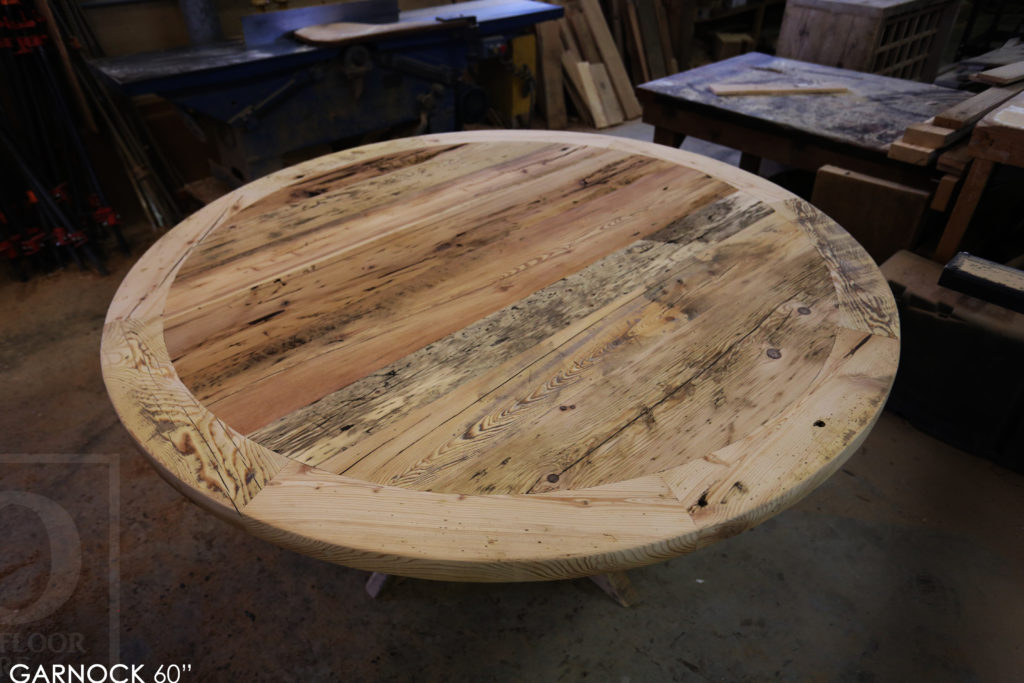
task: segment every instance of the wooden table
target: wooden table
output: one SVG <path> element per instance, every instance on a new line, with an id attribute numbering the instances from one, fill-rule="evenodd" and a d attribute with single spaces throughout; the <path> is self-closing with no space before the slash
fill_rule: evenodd
<path id="1" fill-rule="evenodd" d="M 478 581 L 547 580 L 618 571 L 678 556 L 751 527 L 800 499 L 838 469 L 864 439 L 884 405 L 898 363 L 898 320 L 888 286 L 864 251 L 825 215 L 764 180 L 704 157 L 648 143 L 573 133 L 487 131 L 396 140 L 329 155 L 257 180 L 207 206 L 160 239 L 128 274 L 110 306 L 102 346 L 102 365 L 110 396 L 123 423 L 161 474 L 195 503 L 273 543 L 351 567 L 431 579 Z"/>
<path id="2" fill-rule="evenodd" d="M 643 120 L 655 126 L 655 141 L 677 148 L 688 134 L 742 151 L 741 167 L 756 172 L 762 157 L 813 172 L 827 164 L 897 182 L 918 185 L 930 170 L 886 158 L 890 143 L 900 138 L 908 125 L 923 121 L 970 96 L 964 92 L 920 83 L 775 57 L 759 53 L 750 53 L 640 85 L 636 92 L 643 108 Z M 850 92 L 832 95 L 741 96 L 720 97 L 710 91 L 711 84 L 754 84 L 828 83 L 847 87 Z"/>

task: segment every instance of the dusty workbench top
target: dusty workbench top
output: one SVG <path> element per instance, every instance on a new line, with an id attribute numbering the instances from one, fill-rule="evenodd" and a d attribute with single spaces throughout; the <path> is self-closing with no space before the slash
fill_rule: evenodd
<path id="1" fill-rule="evenodd" d="M 572 133 L 489 131 L 404 139 L 342 152 L 275 173 L 219 199 L 167 234 L 135 265 L 110 306 L 103 344 L 104 377 L 122 421 L 161 473 L 192 500 L 264 538 L 311 555 L 364 569 L 432 578 L 488 581 L 563 578 L 624 569 L 679 555 L 748 528 L 795 502 L 837 469 L 870 431 L 892 383 L 898 356 L 898 321 L 889 289 L 865 251 L 823 214 L 763 179 L 698 155 L 647 143 Z"/>
<path id="2" fill-rule="evenodd" d="M 754 53 L 746 54 L 686 71 L 638 86 L 637 93 L 645 109 L 661 106 L 680 110 L 692 109 L 743 122 L 755 129 L 761 126 L 767 129 L 786 131 L 796 139 L 825 140 L 884 155 L 892 142 L 900 138 L 909 125 L 923 122 L 936 114 L 969 97 L 970 93 L 917 82 Z M 716 84 L 812 84 L 834 84 L 848 87 L 848 93 L 826 95 L 740 96 L 720 97 L 710 90 Z"/>

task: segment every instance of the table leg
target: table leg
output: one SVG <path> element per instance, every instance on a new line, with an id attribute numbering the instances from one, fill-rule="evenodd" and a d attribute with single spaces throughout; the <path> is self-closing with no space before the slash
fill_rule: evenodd
<path id="1" fill-rule="evenodd" d="M 633 587 L 625 571 L 604 574 L 588 577 L 607 594 L 619 603 L 622 607 L 629 607 L 639 602 L 639 596 Z"/>
<path id="2" fill-rule="evenodd" d="M 686 136 L 684 135 L 662 127 L 655 127 L 653 140 L 655 143 L 677 148 L 681 146 Z"/>
<path id="3" fill-rule="evenodd" d="M 631 582 L 625 572 L 613 572 L 589 577 L 598 586 L 607 594 L 624 607 L 629 607 L 636 604 L 640 601 L 639 596 L 633 587 Z M 393 575 L 377 572 L 372 572 L 365 585 L 366 592 L 374 599 L 378 598 L 383 589 L 388 585 L 392 583 L 394 579 Z"/>
<path id="4" fill-rule="evenodd" d="M 955 254 L 970 222 L 976 207 L 982 195 L 989 176 L 994 166 L 994 162 L 988 160 L 975 158 L 973 161 L 967 176 L 933 256 L 933 260 L 942 263 L 947 263 Z"/>
<path id="5" fill-rule="evenodd" d="M 741 156 L 739 166 L 742 170 L 755 174 L 759 174 L 761 162 L 761 157 L 756 155 L 745 152 L 741 152 Z"/>
<path id="6" fill-rule="evenodd" d="M 372 598 L 376 599 L 387 584 L 392 582 L 393 576 L 389 574 L 377 572 L 373 572 L 368 579 L 365 586 L 365 590 Z"/>

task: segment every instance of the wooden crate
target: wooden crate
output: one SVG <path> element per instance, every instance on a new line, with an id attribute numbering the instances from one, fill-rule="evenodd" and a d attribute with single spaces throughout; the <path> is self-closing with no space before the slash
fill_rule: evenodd
<path id="1" fill-rule="evenodd" d="M 956 0 L 788 0 L 777 48 L 777 55 L 820 64 L 876 73 L 901 78 L 931 82 L 935 78 L 942 52 L 949 37 L 959 4 Z"/>

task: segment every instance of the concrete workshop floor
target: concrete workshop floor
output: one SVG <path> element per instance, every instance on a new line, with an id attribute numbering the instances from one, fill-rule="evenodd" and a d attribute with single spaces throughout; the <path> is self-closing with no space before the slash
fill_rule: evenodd
<path id="1" fill-rule="evenodd" d="M 630 610 L 619 607 L 587 580 L 515 585 L 480 585 L 401 580 L 374 602 L 363 591 L 366 573 L 311 560 L 255 539 L 188 504 L 139 455 L 108 404 L 98 365 L 99 334 L 108 302 L 132 260 L 114 255 L 108 278 L 71 270 L 21 283 L 0 283 L 0 387 L 0 453 L 109 454 L 118 465 L 119 623 L 120 661 L 145 665 L 150 678 L 158 665 L 191 664 L 181 681 L 331 680 L 350 681 L 841 681 L 1020 682 L 1024 668 L 1024 478 L 926 437 L 888 413 L 846 467 L 798 505 L 749 532 L 697 553 L 631 573 L 643 602 Z M 74 595 L 52 613 L 16 627 L 0 609 L 0 662 L 105 661 L 111 603 L 106 580 L 109 487 L 101 464 L 14 464 L 6 454 L 0 463 L 0 497 L 4 491 L 31 491 L 56 501 L 73 516 L 81 537 L 82 568 Z M 23 507 L 0 507 L 0 608 L 30 608 L 48 584 L 50 555 L 39 519 Z M 649 140 L 649 128 L 633 123 L 624 132 Z M 136 235 L 137 254 L 153 237 L 143 230 Z"/>

